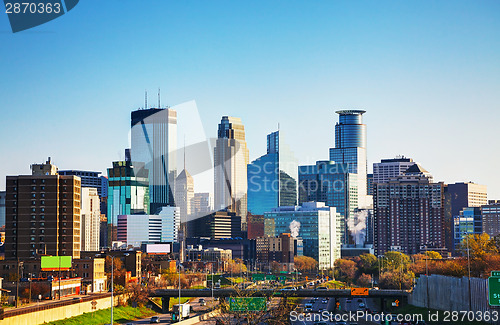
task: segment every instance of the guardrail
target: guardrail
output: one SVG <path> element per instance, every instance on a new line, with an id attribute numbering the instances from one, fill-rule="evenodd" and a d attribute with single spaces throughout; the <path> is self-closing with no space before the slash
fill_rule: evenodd
<path id="1" fill-rule="evenodd" d="M 75 304 L 82 302 L 91 301 L 95 299 L 99 299 L 109 297 L 111 296 L 111 293 L 103 293 L 101 294 L 93 294 L 88 296 L 75 298 L 71 299 L 67 299 L 60 301 L 56 301 L 49 303 L 45 303 L 41 305 L 22 307 L 15 309 L 4 310 L 3 313 L 2 318 L 13 317 L 19 315 L 55 308 Z"/>

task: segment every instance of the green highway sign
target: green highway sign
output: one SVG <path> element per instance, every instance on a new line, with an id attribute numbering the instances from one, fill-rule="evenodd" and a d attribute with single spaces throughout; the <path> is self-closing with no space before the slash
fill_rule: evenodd
<path id="1" fill-rule="evenodd" d="M 243 312 L 252 311 L 266 311 L 266 297 L 233 297 L 229 298 L 230 306 L 230 311 L 245 311 Z"/>
<path id="2" fill-rule="evenodd" d="M 500 277 L 494 276 L 488 278 L 488 283 L 489 301 L 489 305 L 492 306 L 500 306 Z"/>
<path id="3" fill-rule="evenodd" d="M 265 279 L 267 280 L 271 280 L 272 281 L 276 280 L 276 276 L 275 275 L 271 275 L 267 274 L 269 275 L 265 275 Z"/>
<path id="4" fill-rule="evenodd" d="M 264 281 L 265 279 L 265 275 L 263 274 L 252 274 L 252 281 Z"/>
<path id="5" fill-rule="evenodd" d="M 500 277 L 500 271 L 492 271 L 491 274 L 492 277 Z"/>

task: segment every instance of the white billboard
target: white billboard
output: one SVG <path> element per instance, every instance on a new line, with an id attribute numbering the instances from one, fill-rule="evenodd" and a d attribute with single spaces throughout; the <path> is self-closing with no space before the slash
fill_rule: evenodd
<path id="1" fill-rule="evenodd" d="M 147 244 L 146 247 L 146 253 L 151 254 L 167 254 L 171 253 L 171 244 L 169 243 L 165 244 Z"/>

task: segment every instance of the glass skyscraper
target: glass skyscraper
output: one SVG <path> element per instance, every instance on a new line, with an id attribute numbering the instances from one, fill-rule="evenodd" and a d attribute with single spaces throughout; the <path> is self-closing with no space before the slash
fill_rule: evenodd
<path id="1" fill-rule="evenodd" d="M 330 160 L 336 163 L 345 164 L 349 164 L 349 173 L 353 173 L 357 174 L 358 188 L 358 208 L 365 208 L 372 204 L 367 194 L 367 165 L 366 142 L 366 125 L 363 124 L 362 115 L 367 111 L 361 110 L 342 110 L 336 112 L 339 116 L 339 121 L 335 126 L 335 148 L 330 148 Z"/>
<path id="2" fill-rule="evenodd" d="M 331 207 L 335 207 L 337 212 L 342 216 L 342 231 L 341 233 L 342 243 L 348 243 L 347 229 L 346 227 L 348 218 L 352 217 L 356 208 L 358 207 L 358 180 L 356 174 L 349 172 L 349 164 L 337 164 L 331 161 L 319 161 L 314 165 L 299 166 L 299 205 L 308 202 L 322 202 Z"/>
<path id="3" fill-rule="evenodd" d="M 287 145 L 284 143 L 281 131 L 277 131 L 267 135 L 267 154 L 260 157 L 248 165 L 247 176 L 248 174 L 248 211 L 255 215 L 261 215 L 265 212 L 269 212 L 274 208 L 281 206 L 294 206 L 297 202 L 297 161 Z"/>
<path id="4" fill-rule="evenodd" d="M 108 247 L 112 242 L 117 240 L 117 228 L 118 215 L 147 214 L 150 212 L 148 170 L 144 168 L 144 163 L 140 162 L 122 161 L 113 162 L 113 167 L 108 169 L 108 178 L 109 182 L 108 195 Z"/>
<path id="5" fill-rule="evenodd" d="M 174 206 L 175 179 L 177 175 L 176 166 L 177 134 L 177 114 L 175 110 L 169 108 L 165 109 L 155 108 L 132 111 L 131 116 L 131 144 L 130 157 L 132 161 L 145 163 L 145 167 L 149 172 L 149 182 L 150 208 L 153 213 L 157 213 L 163 206 Z"/>

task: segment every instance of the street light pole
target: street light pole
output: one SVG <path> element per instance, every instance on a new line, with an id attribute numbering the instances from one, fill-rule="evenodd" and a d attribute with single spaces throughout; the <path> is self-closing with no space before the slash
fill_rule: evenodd
<path id="1" fill-rule="evenodd" d="M 469 311 L 471 311 L 472 310 L 471 305 L 471 279 L 470 281 L 471 274 L 470 261 L 469 242 L 469 234 L 466 235 L 467 243 L 467 251 L 468 269 L 468 287 L 469 305 Z"/>
<path id="2" fill-rule="evenodd" d="M 180 258 L 179 261 L 179 298 L 178 303 L 179 321 L 183 320 L 182 319 L 181 304 L 181 269 Z"/>
<path id="3" fill-rule="evenodd" d="M 114 259 L 112 255 L 111 256 L 111 263 L 112 261 L 111 270 L 111 325 L 113 324 L 113 307 L 114 303 L 113 296 L 114 288 L 113 275 L 114 263 Z"/>

